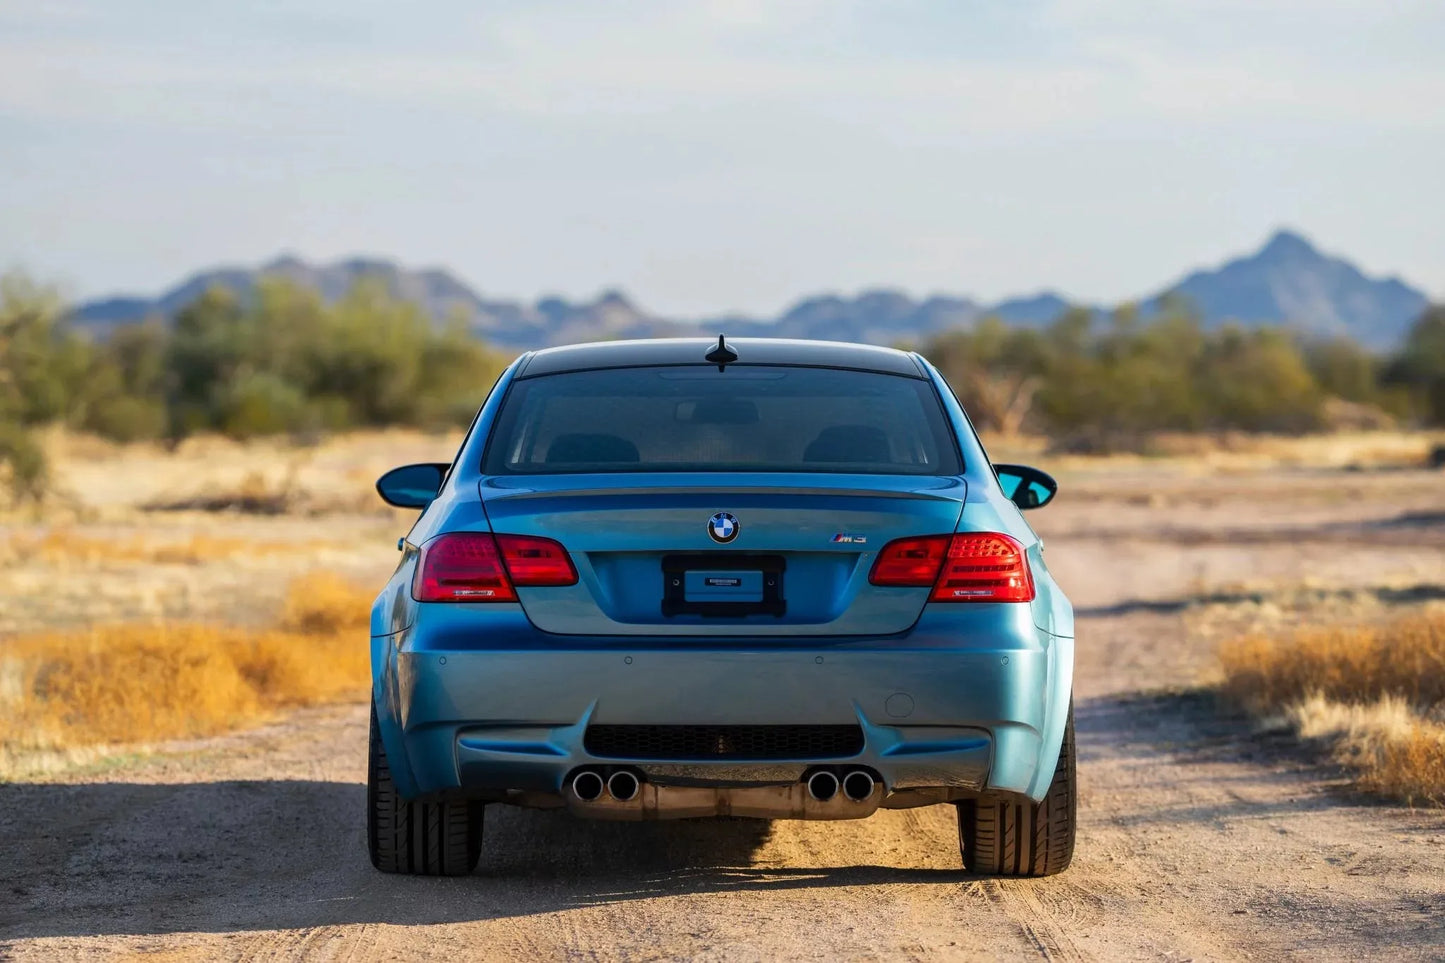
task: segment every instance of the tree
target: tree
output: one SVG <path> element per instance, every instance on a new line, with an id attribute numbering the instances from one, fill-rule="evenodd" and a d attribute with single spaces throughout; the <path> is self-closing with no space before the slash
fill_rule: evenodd
<path id="1" fill-rule="evenodd" d="M 1401 351 L 1390 362 L 1385 377 L 1389 383 L 1403 386 L 1410 394 L 1423 419 L 1431 425 L 1445 425 L 1445 304 L 1429 307 L 1414 324 Z"/>
<path id="2" fill-rule="evenodd" d="M 90 356 L 88 345 L 71 335 L 63 325 L 64 308 L 56 290 L 37 284 L 17 272 L 0 277 L 0 474 L 14 501 L 41 500 L 48 484 L 44 453 L 32 431 L 35 426 L 71 417 L 84 395 L 85 378 Z"/>

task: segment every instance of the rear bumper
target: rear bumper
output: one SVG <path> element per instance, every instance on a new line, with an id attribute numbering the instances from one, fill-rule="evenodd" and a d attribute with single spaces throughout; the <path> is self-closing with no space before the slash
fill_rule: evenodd
<path id="1" fill-rule="evenodd" d="M 882 782 L 881 805 L 942 801 L 991 789 L 1041 798 L 1056 761 L 1072 678 L 1072 641 L 1035 628 L 1026 605 L 930 606 L 910 632 L 885 638 L 727 639 L 556 636 L 538 632 L 516 606 L 424 606 L 408 630 L 372 639 L 377 713 L 397 786 L 408 797 L 455 793 L 487 799 L 565 799 L 566 779 L 580 768 L 631 769 L 656 786 L 743 788 L 795 784 L 814 768 L 868 769 Z M 861 749 L 845 756 L 808 754 L 798 758 L 594 756 L 585 743 L 593 724 L 620 726 L 858 726 L 862 734 Z"/>

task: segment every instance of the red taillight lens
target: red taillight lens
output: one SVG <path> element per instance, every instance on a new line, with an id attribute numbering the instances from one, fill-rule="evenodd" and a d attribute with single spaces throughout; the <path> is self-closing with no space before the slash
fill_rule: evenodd
<path id="1" fill-rule="evenodd" d="M 950 536 L 940 535 L 898 539 L 888 543 L 879 553 L 868 578 L 872 584 L 888 586 L 930 586 L 936 583 L 940 568 L 946 554 Z"/>
<path id="2" fill-rule="evenodd" d="M 970 601 L 1025 602 L 1034 600 L 1035 591 L 1024 550 L 1021 544 L 1009 536 L 997 533 L 960 533 L 952 537 L 944 564 L 931 596 L 930 601 L 966 602 Z"/>
<path id="3" fill-rule="evenodd" d="M 427 542 L 422 548 L 413 585 L 413 596 L 417 601 L 434 602 L 482 602 L 515 601 L 516 595 L 508 578 L 495 537 L 486 533 L 453 533 L 441 535 Z"/>
<path id="4" fill-rule="evenodd" d="M 565 586 L 577 583 L 577 575 L 566 549 L 558 542 L 541 537 L 500 534 L 496 537 L 513 584 L 517 586 Z"/>
<path id="5" fill-rule="evenodd" d="M 576 584 L 577 574 L 564 547 L 553 540 L 538 537 L 481 533 L 452 533 L 439 536 L 423 545 L 413 586 L 413 597 L 419 601 L 474 602 L 516 601 L 514 586 L 562 586 Z"/>
<path id="6" fill-rule="evenodd" d="M 871 584 L 890 586 L 933 586 L 930 602 L 1025 602 L 1034 600 L 1035 592 L 1023 546 L 1012 537 L 999 533 L 960 533 L 951 536 L 945 535 L 904 538 L 888 543 L 880 552 L 870 574 Z"/>

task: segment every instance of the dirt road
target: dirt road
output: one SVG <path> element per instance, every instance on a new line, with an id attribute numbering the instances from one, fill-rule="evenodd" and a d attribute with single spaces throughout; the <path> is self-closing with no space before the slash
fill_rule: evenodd
<path id="1" fill-rule="evenodd" d="M 1339 788 L 1336 775 L 1221 714 L 1191 687 L 1208 671 L 1213 645 L 1198 616 L 1212 604 L 1245 619 L 1278 614 L 1272 584 L 1314 579 L 1312 607 L 1369 606 L 1442 595 L 1445 537 L 1438 477 L 1406 474 L 1378 480 L 1337 475 L 1293 479 L 1288 507 L 1269 502 L 1274 478 L 1223 486 L 1206 478 L 1125 497 L 1117 480 L 1080 480 L 1076 497 L 1040 514 L 1049 556 L 1079 606 L 1078 738 L 1080 747 L 1081 829 L 1075 865 L 1063 877 L 1027 882 L 973 879 L 961 873 L 952 810 L 935 807 L 844 823 L 728 821 L 612 825 L 497 807 L 488 810 L 482 866 L 470 879 L 438 880 L 382 877 L 366 862 L 362 816 L 366 711 L 360 706 L 302 713 L 278 725 L 51 782 L 0 785 L 0 956 L 22 959 L 144 956 L 157 959 L 671 959 L 1445 959 L 1445 815 L 1362 801 Z M 1356 593 L 1365 560 L 1374 590 Z M 1364 487 L 1366 499 L 1338 497 L 1350 485 Z"/>

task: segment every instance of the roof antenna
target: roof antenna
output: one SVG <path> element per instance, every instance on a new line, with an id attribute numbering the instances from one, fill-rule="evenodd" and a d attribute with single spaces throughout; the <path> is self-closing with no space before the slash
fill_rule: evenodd
<path id="1" fill-rule="evenodd" d="M 739 356 L 736 351 L 726 345 L 724 335 L 720 334 L 718 338 L 718 344 L 704 356 L 706 361 L 717 364 L 718 369 L 721 373 L 727 364 L 737 361 Z"/>

